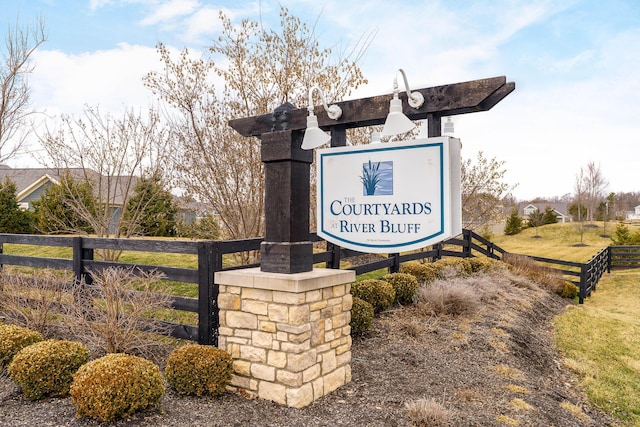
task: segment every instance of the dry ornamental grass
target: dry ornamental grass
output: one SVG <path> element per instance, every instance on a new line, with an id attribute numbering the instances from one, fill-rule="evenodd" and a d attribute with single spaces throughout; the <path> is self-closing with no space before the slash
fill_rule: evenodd
<path id="1" fill-rule="evenodd" d="M 560 356 L 555 349 L 550 324 L 552 317 L 561 312 L 570 301 L 559 297 L 512 273 L 498 272 L 460 279 L 458 286 L 472 288 L 478 297 L 474 304 L 467 304 L 460 314 L 442 316 L 417 305 L 397 306 L 384 312 L 374 320 L 372 328 L 360 337 L 354 338 L 352 350 L 352 381 L 303 409 L 286 408 L 260 399 L 249 400 L 242 394 L 225 393 L 217 397 L 189 397 L 167 390 L 161 401 L 162 412 L 153 411 L 134 414 L 124 420 L 111 423 L 109 427 L 194 426 L 392 426 L 397 427 L 427 425 L 417 416 L 436 413 L 437 407 L 428 402 L 436 402 L 446 415 L 445 426 L 519 426 L 594 427 L 618 425 L 609 416 L 589 406 L 573 375 L 562 365 Z M 9 427 L 26 426 L 102 426 L 97 422 L 76 418 L 69 398 L 50 398 L 34 403 L 24 398 L 9 379 L 2 377 L 0 381 L 0 425 Z M 501 351 L 490 344 L 491 339 L 505 344 Z"/>

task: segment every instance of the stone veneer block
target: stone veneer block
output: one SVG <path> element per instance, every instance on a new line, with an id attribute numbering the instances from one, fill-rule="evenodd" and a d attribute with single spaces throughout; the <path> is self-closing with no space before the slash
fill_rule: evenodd
<path id="1" fill-rule="evenodd" d="M 322 269 L 315 269 L 310 272 L 287 274 L 263 272 L 256 268 L 221 272 L 216 273 L 215 280 L 220 286 L 219 302 L 221 325 L 219 329 L 219 347 L 230 352 L 234 360 L 234 371 L 230 389 L 242 389 L 258 397 L 292 407 L 300 408 L 306 406 L 351 380 L 351 342 L 349 322 L 352 299 L 350 292 L 350 283 L 356 279 L 353 271 Z"/>
<path id="2" fill-rule="evenodd" d="M 355 280 L 355 272 L 348 270 L 323 269 L 317 268 L 309 272 L 290 274 L 273 273 L 263 272 L 258 268 L 234 270 L 215 272 L 215 284 L 246 288 L 265 289 L 275 291 L 281 291 L 299 293 L 314 290 L 323 289 L 348 284 Z M 330 294 L 327 299 L 333 297 L 333 290 L 329 289 Z"/>

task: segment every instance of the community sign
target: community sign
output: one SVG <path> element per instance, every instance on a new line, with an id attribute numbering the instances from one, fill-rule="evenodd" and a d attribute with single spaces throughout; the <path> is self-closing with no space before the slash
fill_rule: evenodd
<path id="1" fill-rule="evenodd" d="M 394 253 L 417 249 L 440 242 L 461 233 L 460 170 L 460 140 L 449 137 L 438 137 L 358 146 L 338 147 L 317 150 L 317 203 L 318 225 L 317 234 L 326 240 L 342 247 L 362 252 L 381 253 Z"/>

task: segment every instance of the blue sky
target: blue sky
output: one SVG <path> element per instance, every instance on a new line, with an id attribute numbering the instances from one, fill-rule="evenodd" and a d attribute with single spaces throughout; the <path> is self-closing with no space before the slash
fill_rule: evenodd
<path id="1" fill-rule="evenodd" d="M 38 15 L 44 19 L 50 40 L 37 52 L 32 83 L 33 105 L 55 120 L 60 113 L 77 114 L 84 104 L 99 105 L 103 111 L 119 111 L 125 106 L 144 106 L 152 100 L 150 92 L 142 86 L 142 76 L 161 65 L 154 47 L 158 40 L 177 49 L 188 47 L 195 52 L 203 52 L 219 32 L 218 10 L 223 9 L 236 23 L 245 18 L 262 21 L 266 25 L 277 25 L 279 4 L 287 6 L 293 14 L 311 23 L 317 18 L 321 44 L 351 47 L 364 33 L 377 32 L 360 66 L 370 82 L 351 97 L 366 97 L 390 92 L 397 68 L 406 70 L 412 89 L 503 75 L 515 82 L 517 90 L 490 111 L 454 117 L 456 135 L 463 140 L 463 158 L 474 157 L 479 150 L 506 163 L 508 181 L 520 184 L 513 193 L 520 199 L 572 193 L 576 172 L 590 161 L 596 162 L 610 182 L 609 191 L 640 191 L 640 26 L 640 0 L 589 0 L 549 1 L 487 0 L 483 1 L 373 0 L 354 2 L 329 0 L 257 1 L 160 0 L 0 0 L 3 10 L 0 25 L 32 23 Z M 23 165 L 34 161 L 24 157 L 17 161 Z"/>

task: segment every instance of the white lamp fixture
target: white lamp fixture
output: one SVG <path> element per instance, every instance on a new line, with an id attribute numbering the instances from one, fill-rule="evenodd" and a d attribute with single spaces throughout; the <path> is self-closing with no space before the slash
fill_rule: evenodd
<path id="1" fill-rule="evenodd" d="M 320 95 L 324 109 L 330 119 L 336 120 L 340 118 L 342 114 L 342 110 L 339 106 L 335 105 L 328 106 L 321 90 L 316 85 L 309 90 L 308 103 L 308 109 L 309 115 L 307 118 L 307 124 L 301 148 L 307 150 L 313 149 L 325 144 L 330 141 L 331 137 L 319 128 L 317 117 L 314 113 L 314 107 L 312 98 L 312 94 L 314 89 L 318 91 Z"/>
<path id="2" fill-rule="evenodd" d="M 380 136 L 380 132 L 374 131 L 371 133 L 370 142 L 370 143 L 374 144 L 377 143 L 381 143 Z"/>
<path id="3" fill-rule="evenodd" d="M 451 117 L 448 117 L 446 123 L 445 121 L 443 133 L 447 135 L 453 135 L 454 133 L 454 124 L 452 121 Z"/>
<path id="4" fill-rule="evenodd" d="M 396 72 L 394 79 L 394 90 L 393 97 L 390 103 L 390 110 L 385 123 L 381 134 L 384 136 L 388 136 L 395 135 L 407 132 L 413 129 L 415 125 L 402 111 L 402 101 L 398 98 L 399 91 Z M 424 103 L 424 96 L 419 92 L 411 92 L 409 86 L 406 75 L 403 69 L 397 70 L 402 74 L 408 99 L 409 105 L 413 108 L 420 108 Z"/>

